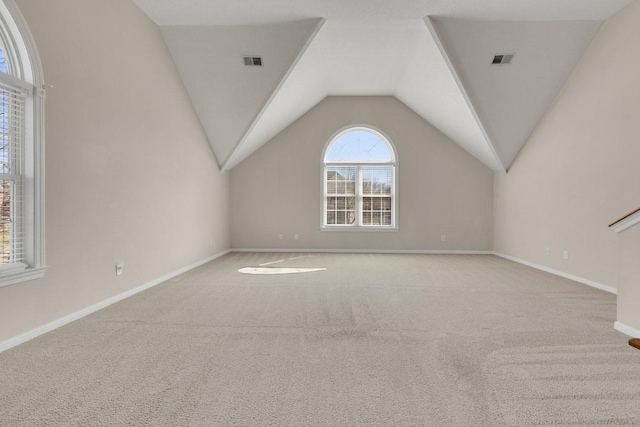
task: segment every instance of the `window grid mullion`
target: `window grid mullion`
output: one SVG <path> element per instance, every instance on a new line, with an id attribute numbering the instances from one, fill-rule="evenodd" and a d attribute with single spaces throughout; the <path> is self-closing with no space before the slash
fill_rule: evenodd
<path id="1" fill-rule="evenodd" d="M 356 166 L 356 183 L 355 188 L 356 198 L 356 206 L 355 208 L 356 212 L 355 214 L 356 218 L 355 225 L 359 227 L 362 226 L 363 221 L 362 220 L 362 170 L 362 166 Z"/>

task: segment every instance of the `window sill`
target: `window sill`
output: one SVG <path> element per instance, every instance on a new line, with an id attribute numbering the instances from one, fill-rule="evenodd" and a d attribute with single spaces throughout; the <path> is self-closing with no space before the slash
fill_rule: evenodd
<path id="1" fill-rule="evenodd" d="M 0 287 L 8 286 L 26 281 L 40 278 L 44 276 L 45 271 L 45 267 L 39 268 L 28 268 L 20 269 L 20 267 L 9 267 L 7 268 L 0 269 Z"/>
<path id="2" fill-rule="evenodd" d="M 399 228 L 397 226 L 393 227 L 387 227 L 365 226 L 321 226 L 321 231 L 334 232 L 398 232 Z"/>

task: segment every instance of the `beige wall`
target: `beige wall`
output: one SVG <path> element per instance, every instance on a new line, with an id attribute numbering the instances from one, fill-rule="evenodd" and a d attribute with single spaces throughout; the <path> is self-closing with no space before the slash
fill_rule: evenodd
<path id="1" fill-rule="evenodd" d="M 393 97 L 328 97 L 280 134 L 231 171 L 232 248 L 263 248 L 423 250 L 492 250 L 492 195 L 493 177 L 491 171 Z M 399 161 L 399 232 L 320 232 L 321 198 L 321 156 L 326 143 L 339 130 L 352 124 L 369 124 L 383 131 L 396 145 Z M 446 235 L 446 242 L 441 242 L 440 235 Z M 278 240 L 278 234 L 283 234 L 284 240 Z M 293 238 L 297 232 L 300 240 Z"/>
<path id="2" fill-rule="evenodd" d="M 622 232 L 619 236 L 619 264 L 620 268 L 618 294 L 617 321 L 627 326 L 640 330 L 640 224 L 633 227 Z"/>
<path id="3" fill-rule="evenodd" d="M 494 192 L 495 250 L 528 261 L 614 287 L 620 287 L 618 266 L 619 238 L 607 225 L 640 205 L 640 57 L 637 53 L 640 46 L 640 2 L 636 1 L 605 23 L 561 91 L 555 102 L 532 135 L 507 175 L 496 174 Z M 640 311 L 635 300 L 635 314 L 624 317 L 632 327 L 640 328 Z M 569 260 L 563 260 L 562 250 L 569 250 Z M 620 307 L 631 307 L 626 301 L 620 301 Z M 550 256 L 544 253 L 547 247 L 551 250 Z"/>
<path id="4" fill-rule="evenodd" d="M 0 288 L 0 341 L 49 322 L 206 258 L 229 248 L 228 177 L 218 172 L 214 156 L 195 115 L 158 28 L 129 0 L 17 0 L 34 36 L 41 58 L 48 87 L 46 103 L 46 250 L 48 268 L 43 279 Z M 124 261 L 124 275 L 116 278 L 113 267 L 117 261 Z"/>

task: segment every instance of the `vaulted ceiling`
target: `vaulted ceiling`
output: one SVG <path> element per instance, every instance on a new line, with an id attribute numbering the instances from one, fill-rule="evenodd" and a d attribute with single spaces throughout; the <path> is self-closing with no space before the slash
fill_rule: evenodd
<path id="1" fill-rule="evenodd" d="M 327 96 L 394 96 L 490 168 L 497 171 L 507 171 L 604 20 L 628 4 L 631 0 L 396 0 L 135 0 L 144 12 L 160 26 L 185 86 L 222 169 L 230 170 Z M 246 67 L 242 55 L 261 56 L 262 67 Z M 515 55 L 509 65 L 492 65 L 494 55 Z"/>

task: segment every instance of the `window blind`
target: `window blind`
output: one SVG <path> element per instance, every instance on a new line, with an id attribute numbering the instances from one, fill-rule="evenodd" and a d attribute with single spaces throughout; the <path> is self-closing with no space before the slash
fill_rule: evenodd
<path id="1" fill-rule="evenodd" d="M 388 226 L 392 224 L 392 204 L 393 166 L 362 166 L 362 225 L 367 226 Z"/>
<path id="2" fill-rule="evenodd" d="M 24 211 L 23 201 L 24 197 L 24 164 L 26 91 L 0 80 L 0 265 L 4 265 L 22 262 L 25 257 Z"/>

